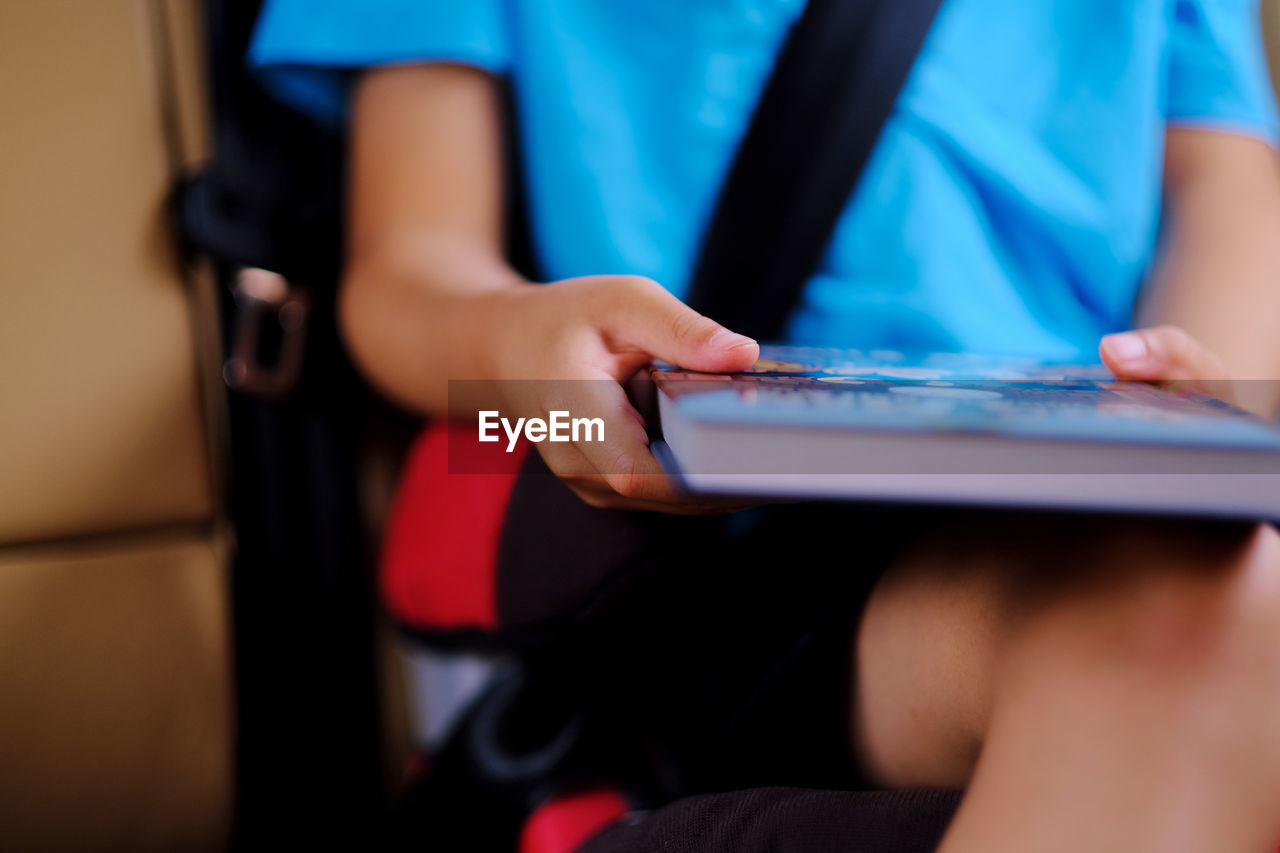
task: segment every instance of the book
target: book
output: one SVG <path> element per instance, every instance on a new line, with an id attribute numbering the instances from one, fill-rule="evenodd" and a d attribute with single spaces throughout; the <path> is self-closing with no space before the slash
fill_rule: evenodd
<path id="1" fill-rule="evenodd" d="M 700 374 L 661 364 L 652 371 L 661 434 L 653 451 L 688 492 L 715 496 L 986 505 L 1280 520 L 1280 427 L 1197 391 L 1114 380 L 1102 365 L 1056 364 L 991 356 L 765 347 L 756 366 L 743 374 Z"/>

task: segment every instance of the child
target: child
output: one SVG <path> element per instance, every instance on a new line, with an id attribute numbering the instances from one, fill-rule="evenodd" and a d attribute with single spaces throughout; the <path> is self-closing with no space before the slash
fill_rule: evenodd
<path id="1" fill-rule="evenodd" d="M 614 382 L 607 443 L 538 444 L 544 464 L 592 508 L 689 513 L 710 509 L 682 499 L 655 462 L 619 383 L 656 357 L 706 371 L 739 371 L 755 361 L 758 346 L 680 302 L 714 198 L 800 0 L 651 0 L 641 3 L 588 0 L 273 0 L 266 8 L 252 55 L 281 95 L 334 120 L 352 86 L 351 231 L 340 312 L 349 348 L 372 382 L 404 405 L 431 416 L 446 414 L 448 379 L 593 379 Z M 1273 149 L 1277 121 L 1259 44 L 1256 4 L 1243 0 L 1047 0 L 1041 3 L 956 0 L 945 3 L 876 151 L 787 330 L 791 342 L 1091 359 L 1096 351 L 1118 376 L 1154 381 L 1274 380 L 1280 367 L 1280 177 Z M 1025 522 L 994 514 L 981 523 L 945 524 L 898 539 L 844 644 L 852 656 L 848 734 L 870 778 L 883 787 L 958 787 L 968 792 L 943 844 L 945 850 L 1268 849 L 1280 829 L 1280 536 L 1274 528 L 1079 518 Z M 497 78 L 506 76 L 515 95 L 535 246 L 548 285 L 531 286 L 502 259 L 503 130 Z M 1239 383 L 1238 403 L 1269 414 L 1280 405 L 1276 382 Z M 542 414 L 538 401 L 505 397 L 498 382 L 483 407 L 514 416 Z"/>

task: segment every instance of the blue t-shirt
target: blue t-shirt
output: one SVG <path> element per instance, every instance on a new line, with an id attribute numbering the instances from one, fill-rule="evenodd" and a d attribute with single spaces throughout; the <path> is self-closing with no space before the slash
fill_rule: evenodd
<path id="1" fill-rule="evenodd" d="M 1169 124 L 1200 126 L 1276 139 L 1277 116 L 1260 37 L 1257 0 L 947 0 L 830 245 L 788 328 L 790 341 L 824 345 L 1094 358 L 1099 337 L 1129 326 L 1136 297 L 1153 258 L 1159 226 L 1164 135 Z M 799 0 L 269 0 L 250 55 L 275 93 L 326 121 L 341 121 L 350 70 L 370 65 L 438 60 L 470 64 L 511 79 L 517 101 L 535 248 L 548 278 L 624 272 L 653 277 L 679 296 L 685 293 L 699 242 L 724 176 L 785 35 L 804 7 Z"/>

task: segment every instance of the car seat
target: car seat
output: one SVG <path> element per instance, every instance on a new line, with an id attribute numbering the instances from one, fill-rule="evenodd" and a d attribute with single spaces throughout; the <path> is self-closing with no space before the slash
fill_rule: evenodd
<path id="1" fill-rule="evenodd" d="M 246 531 L 242 586 L 238 596 L 249 701 L 261 709 L 279 697 L 249 658 L 269 629 L 254 626 L 255 614 L 293 612 L 298 640 L 276 648 L 343 666 L 316 698 L 338 709 L 307 730 L 312 757 L 293 749 L 290 762 L 266 770 L 250 761 L 243 773 L 264 775 L 255 785 L 268 809 L 267 787 L 324 763 L 316 778 L 361 780 L 363 794 L 342 783 L 310 805 L 342 809 L 366 796 L 376 769 L 377 709 L 357 697 L 376 695 L 367 607 L 370 594 L 355 501 L 352 402 L 374 405 L 343 355 L 333 326 L 334 294 L 339 275 L 341 142 L 266 98 L 243 68 L 243 52 L 259 4 L 253 0 L 206 0 L 218 149 L 214 164 L 178 193 L 176 209 L 191 247 L 215 259 L 228 283 L 244 268 L 269 268 L 284 277 L 278 303 L 244 286 L 226 303 L 229 316 L 281 320 L 244 352 L 298 346 L 285 311 L 309 314 L 301 366 L 286 357 L 258 370 L 230 369 L 227 380 L 259 398 L 242 401 L 236 420 L 252 451 L 241 456 L 237 497 Z M 568 700 L 557 703 L 556 668 L 532 656 L 499 670 L 480 696 L 466 706 L 447 740 L 418 762 L 418 773 L 381 835 L 388 846 L 488 849 L 517 840 L 522 853 L 666 849 L 802 849 L 804 829 L 824 826 L 861 835 L 872 850 L 932 849 L 957 802 L 956 795 L 933 792 L 859 793 L 766 789 L 712 794 L 674 802 L 661 799 L 662 779 L 578 775 L 572 758 L 592 742 L 591 724 Z M 438 423 L 418 436 L 405 463 L 428 476 L 409 476 L 386 526 L 380 592 L 406 638 L 447 654 L 507 648 L 513 635 L 527 641 L 526 626 L 507 621 L 496 571 L 505 507 L 517 482 L 513 459 L 499 459 L 492 475 L 449 475 L 449 427 Z M 293 494 L 283 502 L 258 493 L 266 467 L 273 489 L 301 472 L 326 471 L 314 485 L 330 526 L 299 508 L 317 495 Z M 290 548 L 302 548 L 321 569 L 320 589 L 297 595 L 317 580 L 293 557 L 283 578 L 251 580 Z M 516 217 L 510 228 L 513 258 L 528 268 L 527 236 Z M 503 722 L 548 705 L 561 711 L 510 731 Z M 296 456 L 281 467 L 278 442 L 299 439 L 314 456 Z M 340 633 L 322 646 L 309 610 L 321 612 Z M 264 725 L 244 730 L 251 743 L 280 730 Z M 379 808 L 361 807 L 373 828 Z M 290 543 L 277 542 L 276 528 L 287 529 Z M 417 494 L 414 484 L 433 484 Z"/>

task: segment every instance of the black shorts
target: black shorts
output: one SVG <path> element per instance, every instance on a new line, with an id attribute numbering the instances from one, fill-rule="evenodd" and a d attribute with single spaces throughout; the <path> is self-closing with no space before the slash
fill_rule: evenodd
<path id="1" fill-rule="evenodd" d="M 702 622 L 694 622 L 689 635 L 691 678 L 707 678 L 700 734 L 706 738 L 694 746 L 691 764 L 705 769 L 699 787 L 714 790 L 775 785 L 851 790 L 874 787 L 861 773 L 850 737 L 853 717 L 855 636 L 866 601 L 885 568 L 905 546 L 938 521 L 938 512 L 913 509 L 811 504 L 760 509 L 747 529 L 725 536 L 723 561 L 709 577 Z"/>
<path id="2" fill-rule="evenodd" d="M 500 582 L 508 624 L 551 624 L 561 612 L 575 609 L 574 619 L 561 621 L 549 654 L 569 662 L 599 712 L 615 718 L 620 736 L 643 735 L 669 756 L 682 793 L 714 792 L 766 785 L 791 785 L 852 790 L 866 788 L 850 746 L 853 638 L 867 597 L 884 568 L 905 545 L 939 520 L 938 511 L 810 503 L 767 507 L 714 519 L 684 519 L 641 513 L 620 513 L 587 508 L 535 460 L 513 500 L 503 546 Z M 586 605 L 577 589 L 594 589 Z M 594 576 L 608 565 L 605 582 Z"/>

